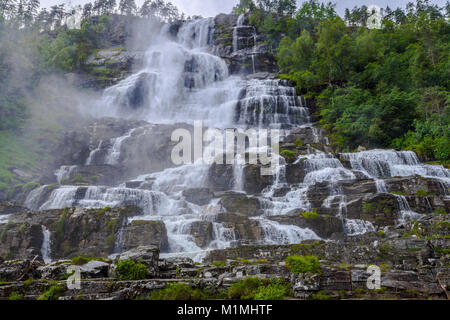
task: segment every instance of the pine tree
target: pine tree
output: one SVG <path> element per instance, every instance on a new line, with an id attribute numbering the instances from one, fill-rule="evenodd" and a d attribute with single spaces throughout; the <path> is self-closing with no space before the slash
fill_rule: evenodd
<path id="1" fill-rule="evenodd" d="M 136 14 L 137 8 L 136 4 L 134 0 L 120 0 L 119 5 L 119 10 L 121 14 L 130 15 Z"/>

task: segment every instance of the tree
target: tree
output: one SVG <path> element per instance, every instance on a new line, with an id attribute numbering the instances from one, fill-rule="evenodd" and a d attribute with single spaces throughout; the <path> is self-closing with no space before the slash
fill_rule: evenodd
<path id="1" fill-rule="evenodd" d="M 87 19 L 91 17 L 92 15 L 93 10 L 93 6 L 92 3 L 88 3 L 84 5 L 83 10 L 82 17 L 83 19 Z"/>
<path id="2" fill-rule="evenodd" d="M 37 15 L 39 7 L 40 7 L 40 1 L 38 0 L 28 0 L 28 1 L 26 4 L 24 14 L 24 21 L 26 25 L 31 25 Z"/>
<path id="3" fill-rule="evenodd" d="M 136 4 L 134 0 L 120 0 L 119 5 L 119 10 L 121 14 L 130 15 L 136 14 L 137 8 Z"/>
<path id="4" fill-rule="evenodd" d="M 249 14 L 255 7 L 253 0 L 240 0 L 239 4 L 238 4 L 233 8 L 233 12 L 236 14 Z"/>

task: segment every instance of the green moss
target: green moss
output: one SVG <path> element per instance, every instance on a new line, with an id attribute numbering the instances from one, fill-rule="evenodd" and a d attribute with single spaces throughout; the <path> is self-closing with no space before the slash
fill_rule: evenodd
<path id="1" fill-rule="evenodd" d="M 420 197 L 429 196 L 434 196 L 436 195 L 428 191 L 421 189 L 419 190 L 414 194 L 417 196 L 422 196 Z"/>
<path id="2" fill-rule="evenodd" d="M 435 226 L 437 230 L 450 231 L 450 222 L 448 221 L 440 221 L 438 222 L 437 222 Z"/>
<path id="3" fill-rule="evenodd" d="M 296 153 L 293 151 L 285 149 L 283 149 L 280 153 L 280 155 L 287 159 L 288 159 L 292 160 L 296 158 Z"/>
<path id="4" fill-rule="evenodd" d="M 66 290 L 67 289 L 63 286 L 59 285 L 53 285 L 36 300 L 58 300 L 59 297 L 63 296 Z"/>
<path id="5" fill-rule="evenodd" d="M 320 266 L 317 256 L 307 256 L 289 255 L 285 260 L 287 268 L 292 272 L 296 274 L 309 272 L 314 273 L 321 273 Z"/>
<path id="6" fill-rule="evenodd" d="M 311 296 L 312 299 L 315 300 L 331 300 L 332 298 L 331 296 L 326 294 L 322 291 L 320 291 L 316 293 Z"/>
<path id="7" fill-rule="evenodd" d="M 144 264 L 138 263 L 130 259 L 126 259 L 128 260 L 120 260 L 117 264 L 117 272 L 121 280 L 138 280 L 147 278 L 149 274 L 147 268 Z"/>
<path id="8" fill-rule="evenodd" d="M 294 145 L 298 148 L 302 147 L 304 144 L 302 140 L 303 139 L 298 138 L 294 141 Z"/>
<path id="9" fill-rule="evenodd" d="M 90 255 L 79 255 L 81 256 L 76 256 L 71 259 L 73 264 L 78 265 L 83 265 L 91 261 L 96 260 L 94 261 L 110 262 L 110 260 L 105 259 L 101 257 L 97 257 Z"/>
<path id="10" fill-rule="evenodd" d="M 226 266 L 226 262 L 224 261 L 215 261 L 210 264 L 216 267 L 224 267 Z"/>
<path id="11" fill-rule="evenodd" d="M 443 208 L 435 208 L 433 212 L 435 214 L 443 214 L 441 215 L 447 214 L 446 210 Z"/>
<path id="12" fill-rule="evenodd" d="M 231 285 L 227 292 L 227 296 L 229 299 L 252 300 L 283 300 L 286 296 L 291 295 L 291 287 L 288 283 L 281 279 L 263 279 L 255 277 L 248 277 L 243 280 L 237 282 Z"/>
<path id="13" fill-rule="evenodd" d="M 19 293 L 15 291 L 10 294 L 8 299 L 11 300 L 22 300 L 23 298 L 23 294 Z"/>
<path id="14" fill-rule="evenodd" d="M 311 212 L 306 212 L 298 213 L 301 215 L 306 219 L 319 219 L 320 217 L 321 216 L 317 213 L 317 209 L 315 209 Z"/>
<path id="15" fill-rule="evenodd" d="M 1 233 L 0 236 L 0 241 L 3 242 L 6 240 L 6 234 L 9 229 L 13 228 L 14 224 L 12 221 L 9 221 L 3 228 Z"/>
<path id="16" fill-rule="evenodd" d="M 385 236 L 385 232 L 381 230 L 377 232 L 377 235 L 382 238 L 386 237 Z"/>

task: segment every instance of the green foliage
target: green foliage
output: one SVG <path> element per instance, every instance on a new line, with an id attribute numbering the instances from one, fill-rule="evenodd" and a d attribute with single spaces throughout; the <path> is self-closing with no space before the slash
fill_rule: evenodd
<path id="1" fill-rule="evenodd" d="M 244 279 L 233 284 L 232 284 L 227 293 L 228 298 L 232 299 L 251 300 L 281 300 L 287 296 L 291 294 L 290 285 L 281 279 L 273 279 L 271 280 L 254 277 L 248 277 Z"/>
<path id="2" fill-rule="evenodd" d="M 385 18 L 381 29 L 369 29 L 365 27 L 367 12 L 363 7 L 346 11 L 347 24 L 336 15 L 331 5 L 326 6 L 315 1 L 307 1 L 298 11 L 284 30 L 285 37 L 281 39 L 276 49 L 278 64 L 283 73 L 280 78 L 294 81 L 298 91 L 302 94 L 316 99 L 320 112 L 322 126 L 328 131 L 334 145 L 340 150 L 352 150 L 360 145 L 368 147 L 389 147 L 414 150 L 423 160 L 450 160 L 449 63 L 450 24 L 436 8 L 423 11 L 421 7 L 432 8 L 427 4 L 415 7 L 407 16 L 399 9 L 395 14 Z M 282 28 L 282 24 L 275 21 L 271 29 Z"/>
<path id="3" fill-rule="evenodd" d="M 289 285 L 280 279 L 276 280 L 272 281 L 272 283 L 266 286 L 260 286 L 257 290 L 254 296 L 254 300 L 283 300 L 286 296 L 290 295 L 291 290 Z"/>
<path id="4" fill-rule="evenodd" d="M 292 272 L 296 274 L 304 273 L 308 272 L 313 273 L 321 273 L 320 264 L 316 256 L 307 256 L 289 255 L 285 260 L 286 265 L 288 269 Z"/>
<path id="5" fill-rule="evenodd" d="M 287 159 L 295 159 L 296 155 L 296 153 L 295 152 L 290 150 L 285 149 L 280 152 L 280 155 Z"/>
<path id="6" fill-rule="evenodd" d="M 105 262 L 108 261 L 101 257 L 97 257 L 90 255 L 79 255 L 81 256 L 76 256 L 71 259 L 73 264 L 78 265 L 83 265 L 89 262 L 94 260 L 97 261 L 101 261 Z"/>
<path id="7" fill-rule="evenodd" d="M 311 212 L 305 212 L 299 213 L 306 219 L 319 219 L 320 217 L 321 216 L 317 213 L 317 209 L 315 209 Z"/>
<path id="8" fill-rule="evenodd" d="M 59 297 L 63 296 L 66 290 L 67 289 L 63 286 L 59 285 L 53 285 L 36 300 L 58 300 Z"/>
<path id="9" fill-rule="evenodd" d="M 303 139 L 298 138 L 294 141 L 294 145 L 298 148 L 301 148 L 304 144 L 302 140 Z"/>
<path id="10" fill-rule="evenodd" d="M 414 194 L 417 196 L 425 197 L 426 196 L 434 196 L 436 195 L 426 190 L 421 189 L 419 190 Z"/>
<path id="11" fill-rule="evenodd" d="M 224 267 L 226 266 L 226 262 L 224 261 L 215 261 L 211 263 L 213 266 L 220 267 Z"/>
<path id="12" fill-rule="evenodd" d="M 206 293 L 202 290 L 197 288 L 193 288 L 189 285 L 184 283 L 169 283 L 165 288 L 155 291 L 150 295 L 149 300 L 204 300 L 208 297 Z"/>
<path id="13" fill-rule="evenodd" d="M 435 208 L 433 212 L 435 214 L 447 214 L 446 210 L 443 208 Z"/>
<path id="14" fill-rule="evenodd" d="M 11 300 L 22 300 L 23 298 L 23 294 L 19 293 L 15 291 L 11 293 L 8 299 Z"/>
<path id="15" fill-rule="evenodd" d="M 316 293 L 311 296 L 312 299 L 315 300 L 331 300 L 332 298 L 331 296 L 326 294 L 322 291 L 320 291 Z"/>
<path id="16" fill-rule="evenodd" d="M 0 241 L 3 242 L 6 240 L 6 234 L 9 229 L 11 229 L 14 225 L 15 224 L 11 221 L 7 221 L 9 222 L 5 225 L 4 226 L 0 235 Z"/>
<path id="17" fill-rule="evenodd" d="M 117 264 L 117 271 L 120 279 L 123 280 L 138 280 L 147 278 L 149 274 L 147 268 L 144 264 L 140 263 L 136 263 L 136 262 L 130 259 L 126 259 L 128 260 L 120 260 Z"/>

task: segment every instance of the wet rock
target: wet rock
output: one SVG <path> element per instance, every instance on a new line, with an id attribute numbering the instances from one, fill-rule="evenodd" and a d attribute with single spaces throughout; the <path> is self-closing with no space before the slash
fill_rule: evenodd
<path id="1" fill-rule="evenodd" d="M 107 278 L 109 273 L 110 264 L 100 261 L 92 260 L 87 263 L 83 265 L 80 267 L 81 277 L 83 279 L 84 279 Z"/>
<path id="2" fill-rule="evenodd" d="M 249 216 L 256 216 L 261 214 L 261 206 L 258 198 L 250 197 L 244 194 L 234 193 L 230 192 L 225 195 L 221 197 L 220 204 L 228 211 L 226 212 L 238 213 Z"/>
<path id="3" fill-rule="evenodd" d="M 302 299 L 308 298 L 313 294 L 320 290 L 320 278 L 318 274 L 303 273 L 305 274 L 300 274 L 292 277 L 291 281 L 293 290 L 295 297 Z"/>
<path id="4" fill-rule="evenodd" d="M 152 245 L 157 247 L 163 252 L 168 250 L 169 246 L 168 242 L 167 231 L 164 222 L 160 221 L 134 220 L 129 225 L 125 226 L 123 231 L 122 238 L 123 243 L 121 248 L 124 250 L 129 250 L 141 246 L 148 245 Z"/>
<path id="5" fill-rule="evenodd" d="M 233 179 L 229 178 L 233 176 L 233 168 L 231 165 L 227 165 L 214 163 L 209 167 L 208 178 L 208 185 L 212 187 L 216 191 L 224 191 L 232 189 L 234 183 Z"/>
<path id="6" fill-rule="evenodd" d="M 341 219 L 333 216 L 327 215 L 318 215 L 311 218 L 305 218 L 299 211 L 289 215 L 276 216 L 270 217 L 271 220 L 276 221 L 282 224 L 289 225 L 295 225 L 301 228 L 307 228 L 311 230 L 315 233 L 320 237 L 324 239 L 330 238 L 335 234 L 341 234 L 344 232 L 342 223 Z"/>
<path id="7" fill-rule="evenodd" d="M 183 193 L 182 193 L 186 200 L 192 203 L 202 206 L 207 204 L 212 200 L 214 196 L 214 192 L 209 188 L 192 188 L 194 189 L 189 189 L 183 190 Z"/>
<path id="8" fill-rule="evenodd" d="M 195 244 L 201 248 L 205 248 L 212 241 L 213 235 L 213 227 L 212 222 L 206 221 L 194 221 L 190 226 L 190 234 L 193 236 Z"/>
<path id="9" fill-rule="evenodd" d="M 254 220 L 250 220 L 247 216 L 231 213 L 221 213 L 216 216 L 216 221 L 223 223 L 226 228 L 230 228 L 234 232 L 231 236 L 239 241 L 255 241 L 262 240 L 264 236 L 264 233 L 259 222 Z M 220 258 L 216 260 L 221 260 Z"/>
<path id="10" fill-rule="evenodd" d="M 261 175 L 261 165 L 246 165 L 243 170 L 244 180 L 244 189 L 246 193 L 251 194 L 258 194 L 262 192 L 262 191 L 273 183 L 273 175 Z"/>

